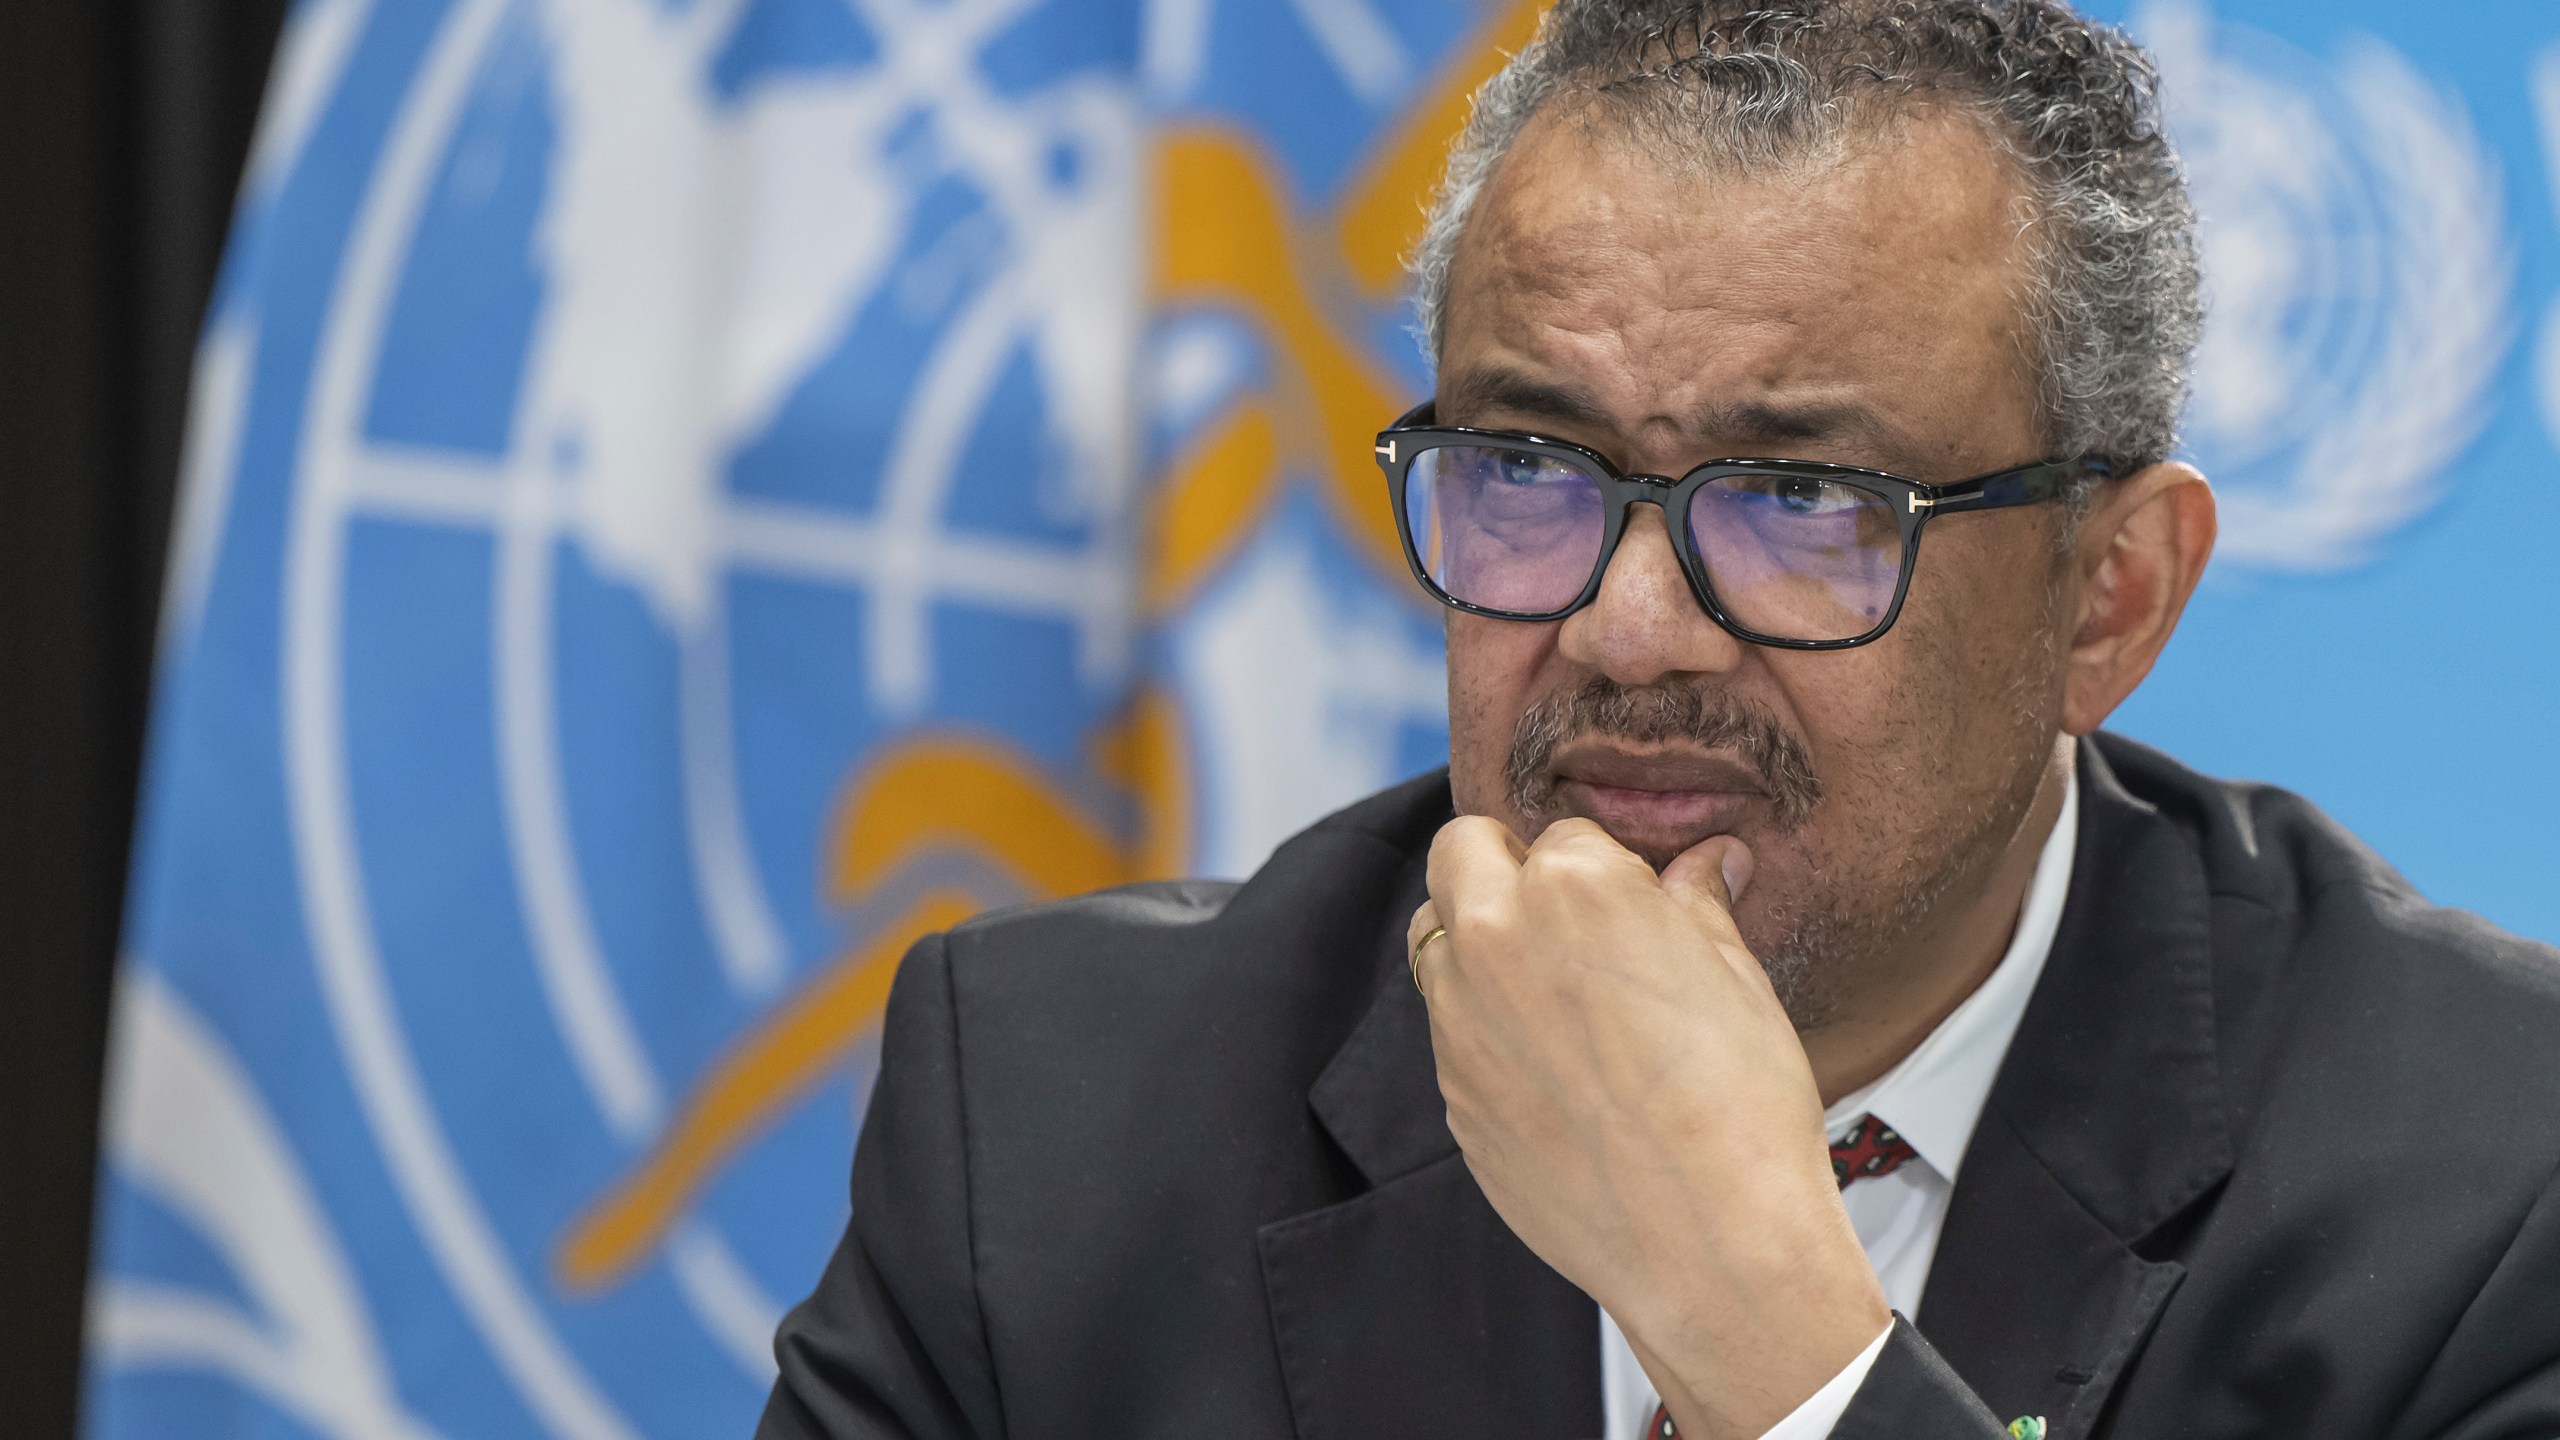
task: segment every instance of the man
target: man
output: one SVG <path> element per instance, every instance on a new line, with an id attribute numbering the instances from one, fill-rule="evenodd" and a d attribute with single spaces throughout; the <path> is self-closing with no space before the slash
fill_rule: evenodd
<path id="1" fill-rule="evenodd" d="M 2316 810 L 2279 791 L 2215 783 L 2097 729 L 2164 646 L 2212 548 L 2213 503 L 2200 475 L 2169 458 L 2198 316 L 2191 216 L 2138 50 L 2051 0 L 1567 0 L 1479 100 L 1416 264 L 1439 373 L 1434 403 L 1378 437 L 1418 579 L 1449 605 L 1451 769 L 1360 804 L 1293 841 L 1245 886 L 1155 885 L 980 920 L 918 946 L 898 980 L 843 1245 L 815 1295 L 785 1323 L 765 1436 L 1805 1437 L 2061 1435 L 2548 1436 L 2560 1433 L 2560 1136 L 2560 956 L 2427 904 Z"/>

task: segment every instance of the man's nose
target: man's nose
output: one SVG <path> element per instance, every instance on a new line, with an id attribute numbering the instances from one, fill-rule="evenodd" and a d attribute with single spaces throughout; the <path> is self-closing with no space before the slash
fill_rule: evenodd
<path id="1" fill-rule="evenodd" d="M 1743 645 L 1708 616 L 1692 590 L 1670 538 L 1661 506 L 1640 502 L 1629 509 L 1625 532 L 1604 574 L 1601 590 L 1591 605 L 1565 620 L 1558 642 L 1563 656 L 1629 686 L 1647 685 L 1680 673 L 1726 673 L 1739 666 Z"/>

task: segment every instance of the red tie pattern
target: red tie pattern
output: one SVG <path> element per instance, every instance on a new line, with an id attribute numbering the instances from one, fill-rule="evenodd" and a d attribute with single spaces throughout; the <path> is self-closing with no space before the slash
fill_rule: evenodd
<path id="1" fill-rule="evenodd" d="M 1830 1159 L 1837 1185 L 1844 1191 L 1855 1180 L 1883 1177 L 1916 1157 L 1916 1152 L 1897 1132 L 1870 1113 L 1862 1117 L 1846 1138 L 1829 1146 Z"/>
<path id="2" fill-rule="evenodd" d="M 1830 1159 L 1836 1182 L 1843 1191 L 1855 1180 L 1884 1177 L 1917 1155 L 1913 1148 L 1893 1129 L 1871 1114 L 1862 1117 L 1846 1138 L 1829 1146 Z M 1665 1406 L 1658 1406 L 1641 1440 L 1680 1440 L 1680 1431 Z"/>

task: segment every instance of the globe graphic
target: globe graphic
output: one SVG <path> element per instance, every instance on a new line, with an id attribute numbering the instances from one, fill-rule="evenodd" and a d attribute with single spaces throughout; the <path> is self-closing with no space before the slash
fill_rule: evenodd
<path id="1" fill-rule="evenodd" d="M 670 1123 L 684 1090 L 800 979 L 935 882 L 988 902 L 1010 898 L 1005 877 L 964 857 L 921 866 L 852 901 L 826 893 L 828 816 L 856 763 L 892 724 L 973 727 L 1071 773 L 1078 745 L 1127 682 L 1132 632 L 1121 400 L 1133 321 L 1133 102 L 1106 82 L 985 63 L 1014 6 L 928 8 L 839 67 L 763 75 L 719 8 L 461 2 L 419 37 L 326 293 L 294 467 L 282 645 L 288 790 L 323 995 L 404 1219 L 460 1314 L 549 1433 L 601 1437 L 734 1426 L 769 1382 L 771 1329 L 839 1231 L 860 1054 L 693 1171 L 656 1231 L 593 1275 L 563 1257 L 565 1231 Z M 700 1337 L 690 1352 L 616 1343 L 674 1329 Z"/>
<path id="2" fill-rule="evenodd" d="M 2365 37 L 2324 58 L 2247 25 L 2225 22 L 2196 0 L 2152 0 L 2136 8 L 2133 26 L 2162 66 L 2166 117 L 2191 181 L 2207 283 L 2208 323 L 2195 361 L 2187 443 L 2223 495 L 2221 565 L 2281 571 L 2338 571 L 2370 561 L 2381 539 L 2422 513 L 2442 494 L 2447 469 L 2480 432 L 2486 394 L 2504 358 L 2511 277 L 2498 177 L 2459 99 L 2438 89 L 2396 50 Z"/>
<path id="3" fill-rule="evenodd" d="M 1411 209 L 1395 164 L 1364 173 L 1416 63 L 1337 26 L 1325 51 L 1296 9 L 1220 7 L 1219 46 L 1195 28 L 1185 90 L 1241 96 L 1242 120 L 1150 115 L 1128 12 L 1064 0 L 314 0 L 292 21 L 201 353 L 156 770 L 124 996 L 91 1371 L 100 1434 L 225 1425 L 363 1440 L 736 1433 L 771 1385 L 770 1336 L 844 1231 L 847 1168 L 892 978 L 909 943 L 986 908 L 1187 870 L 1241 874 L 1300 825 L 1446 754 L 1437 619 L 1380 545 L 1366 438 L 1421 380 L 1395 323 L 1391 232 Z M 1367 233 L 1366 290 L 1340 301 L 1341 237 Z M 1412 43 L 1487 46 L 1451 11 Z"/>

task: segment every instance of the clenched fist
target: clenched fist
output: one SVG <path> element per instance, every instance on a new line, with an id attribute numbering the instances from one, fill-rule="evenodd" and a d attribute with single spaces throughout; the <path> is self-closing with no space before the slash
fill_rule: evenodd
<path id="1" fill-rule="evenodd" d="M 1752 870 L 1749 848 L 1732 836 L 1709 837 L 1657 873 L 1588 819 L 1563 819 L 1526 847 L 1497 819 L 1467 815 L 1441 830 L 1429 855 L 1429 900 L 1413 917 L 1408 947 L 1445 928 L 1416 956 L 1450 1128 L 1490 1202 L 1527 1245 L 1615 1317 L 1689 1440 L 1748 1440 L 1775 1424 L 1855 1357 L 1889 1323 L 1889 1308 L 1845 1215 L 1827 1157 L 1820 1094 L 1798 1037 L 1730 913 Z"/>

